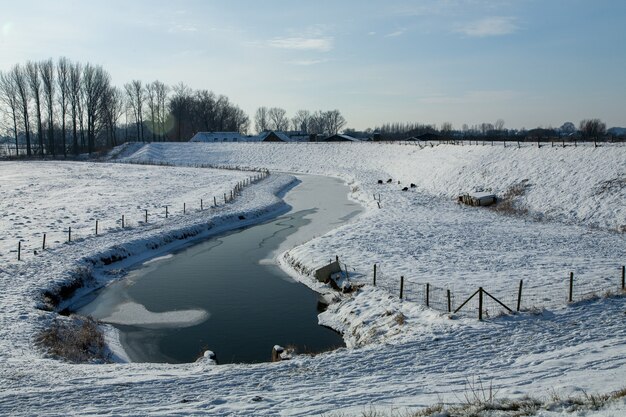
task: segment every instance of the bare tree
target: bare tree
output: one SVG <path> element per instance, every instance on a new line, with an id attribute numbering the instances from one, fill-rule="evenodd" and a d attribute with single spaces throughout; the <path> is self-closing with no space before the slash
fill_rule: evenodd
<path id="1" fill-rule="evenodd" d="M 156 141 L 157 111 L 158 105 L 156 88 L 154 83 L 150 83 L 145 85 L 145 92 L 147 100 L 148 110 L 150 117 L 150 121 L 148 124 L 148 128 L 152 134 L 152 141 Z"/>
<path id="2" fill-rule="evenodd" d="M 16 156 L 19 156 L 18 131 L 18 123 L 19 101 L 17 87 L 13 78 L 9 73 L 0 72 L 0 100 L 8 107 L 12 124 L 16 150 Z"/>
<path id="3" fill-rule="evenodd" d="M 39 63 L 38 66 L 43 86 L 43 95 L 45 106 L 47 111 L 48 137 L 48 147 L 49 145 L 48 153 L 52 153 L 54 157 L 56 154 L 56 149 L 54 138 L 54 112 L 53 112 L 55 92 L 54 64 L 52 60 L 48 59 Z"/>
<path id="4" fill-rule="evenodd" d="M 162 140 L 164 140 L 166 132 L 167 132 L 166 125 L 168 111 L 166 106 L 166 102 L 169 89 L 170 88 L 160 81 L 155 81 L 153 84 L 156 95 L 157 109 L 157 114 L 159 126 L 159 132 Z"/>
<path id="5" fill-rule="evenodd" d="M 579 125 L 579 129 L 586 140 L 592 138 L 596 139 L 606 133 L 606 124 L 599 119 L 596 118 L 592 119 L 585 119 L 581 121 Z"/>
<path id="6" fill-rule="evenodd" d="M 330 135 L 337 134 L 346 124 L 346 120 L 341 114 L 339 110 L 335 109 L 336 110 L 331 110 L 324 113 L 324 116 L 326 120 L 326 133 Z"/>
<path id="7" fill-rule="evenodd" d="M 308 133 L 309 126 L 311 115 L 308 110 L 298 110 L 295 116 L 291 119 L 292 125 L 293 130 L 302 132 L 303 133 Z"/>
<path id="8" fill-rule="evenodd" d="M 22 120 L 26 139 L 27 153 L 29 157 L 32 155 L 31 144 L 31 137 L 29 113 L 30 93 L 26 72 L 20 65 L 16 65 L 11 71 L 10 73 L 17 91 Z"/>
<path id="9" fill-rule="evenodd" d="M 452 123 L 450 122 L 445 122 L 441 124 L 440 132 L 444 139 L 450 139 L 452 135 L 453 127 Z"/>
<path id="10" fill-rule="evenodd" d="M 289 120 L 286 115 L 286 112 L 283 108 L 274 107 L 269 109 L 267 113 L 268 119 L 268 126 L 271 130 L 280 131 L 286 131 L 289 127 Z"/>
<path id="11" fill-rule="evenodd" d="M 78 155 L 79 151 L 78 140 L 78 131 L 79 119 L 81 116 L 81 101 L 82 67 L 80 63 L 75 63 L 74 65 L 70 64 L 69 77 L 69 99 L 72 121 L 72 135 L 73 151 L 74 155 Z"/>
<path id="12" fill-rule="evenodd" d="M 61 122 L 61 138 L 64 157 L 67 157 L 66 128 L 66 122 L 67 110 L 70 94 L 70 84 L 69 80 L 71 64 L 67 58 L 63 57 L 58 60 L 56 70 L 57 68 L 57 84 L 59 91 L 58 102 L 61 115 L 60 114 Z"/>
<path id="13" fill-rule="evenodd" d="M 498 132 L 502 132 L 504 129 L 505 122 L 503 119 L 499 119 L 495 122 L 494 127 L 494 129 Z"/>
<path id="14" fill-rule="evenodd" d="M 175 139 L 178 141 L 182 141 L 183 136 L 191 135 L 192 131 L 190 117 L 193 99 L 191 89 L 183 83 L 180 83 L 173 87 L 173 95 L 169 102 L 169 108 L 174 120 L 176 134 Z"/>
<path id="15" fill-rule="evenodd" d="M 236 106 L 232 108 L 232 121 L 234 129 L 233 130 L 237 131 L 243 134 L 245 134 L 248 132 L 250 124 L 250 120 L 247 114 L 240 108 Z"/>
<path id="16" fill-rule="evenodd" d="M 486 136 L 489 132 L 494 130 L 494 125 L 490 123 L 481 123 L 480 126 L 481 135 Z"/>
<path id="17" fill-rule="evenodd" d="M 145 92 L 141 80 L 133 80 L 132 82 L 124 85 L 125 90 L 128 97 L 128 102 L 133 112 L 137 129 L 137 140 L 144 141 L 143 126 L 143 105 L 145 98 Z"/>
<path id="18" fill-rule="evenodd" d="M 328 130 L 326 124 L 327 121 L 325 116 L 325 112 L 321 111 L 315 111 L 311 116 L 309 120 L 309 133 L 318 134 L 325 134 Z"/>
<path id="19" fill-rule="evenodd" d="M 258 108 L 255 114 L 255 130 L 259 133 L 265 131 L 269 129 L 269 123 L 268 108 L 264 106 Z"/>
<path id="20" fill-rule="evenodd" d="M 219 113 L 223 104 L 219 101 L 224 99 L 222 98 L 217 99 L 213 92 L 206 90 L 198 90 L 194 95 L 192 109 L 192 122 L 194 131 L 198 131 L 202 130 L 207 131 L 217 131 L 222 130 L 220 123 L 220 117 Z"/>
<path id="21" fill-rule="evenodd" d="M 114 87 L 110 87 L 106 90 L 103 102 L 104 110 L 104 116 L 109 142 L 109 146 L 113 147 L 118 145 L 117 137 L 117 125 L 118 121 L 124 112 L 125 110 L 124 93 L 118 88 Z"/>
<path id="22" fill-rule="evenodd" d="M 35 101 L 35 106 L 37 122 L 37 126 L 39 149 L 43 158 L 44 152 L 43 131 L 41 109 L 41 80 L 39 76 L 38 65 L 36 62 L 28 61 L 26 64 L 26 71 L 28 83 L 33 97 Z"/>
<path id="23" fill-rule="evenodd" d="M 86 64 L 83 71 L 83 82 L 82 86 L 85 103 L 87 126 L 88 152 L 91 154 L 95 151 L 95 140 L 103 124 L 104 119 L 104 108 L 103 103 L 110 85 L 110 76 L 99 66 L 94 66 L 90 64 Z"/>

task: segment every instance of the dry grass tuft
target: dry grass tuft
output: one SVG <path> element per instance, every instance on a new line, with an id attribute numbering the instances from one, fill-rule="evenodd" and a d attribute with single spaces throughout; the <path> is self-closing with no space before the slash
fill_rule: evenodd
<path id="1" fill-rule="evenodd" d="M 97 322 L 92 317 L 72 316 L 69 318 L 63 318 L 57 317 L 51 325 L 39 333 L 35 339 L 35 343 L 47 352 L 52 357 L 74 363 L 102 363 L 110 361 L 110 357 L 105 347 L 104 337 L 98 326 Z"/>
<path id="2" fill-rule="evenodd" d="M 503 214 L 514 215 L 524 215 L 528 213 L 528 209 L 517 206 L 516 201 L 519 197 L 523 196 L 530 187 L 527 180 L 523 180 L 510 186 L 495 206 L 491 206 L 492 210 Z"/>

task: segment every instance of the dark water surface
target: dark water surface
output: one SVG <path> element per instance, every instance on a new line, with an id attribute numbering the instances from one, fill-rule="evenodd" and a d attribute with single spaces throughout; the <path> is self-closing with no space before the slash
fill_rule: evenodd
<path id="1" fill-rule="evenodd" d="M 268 361 L 273 345 L 295 345 L 299 352 L 318 352 L 345 345 L 341 336 L 332 330 L 318 325 L 317 315 L 321 308 L 318 295 L 305 286 L 294 281 L 277 267 L 274 260 L 276 254 L 343 224 L 361 211 L 361 206 L 347 199 L 348 189 L 340 180 L 320 176 L 297 175 L 302 182 L 286 194 L 285 201 L 293 207 L 288 213 L 272 221 L 240 230 L 193 245 L 173 254 L 147 262 L 130 272 L 126 278 L 101 289 L 94 300 L 78 309 L 80 314 L 89 314 L 120 329 L 122 347 L 133 362 L 192 362 L 208 348 L 216 353 L 219 363 Z"/>

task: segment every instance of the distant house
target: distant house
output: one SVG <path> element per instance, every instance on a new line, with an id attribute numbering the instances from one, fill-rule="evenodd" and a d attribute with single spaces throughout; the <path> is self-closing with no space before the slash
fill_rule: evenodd
<path id="1" fill-rule="evenodd" d="M 324 139 L 323 141 L 326 142 L 361 142 L 361 140 L 348 135 L 342 134 L 335 134 Z"/>
<path id="2" fill-rule="evenodd" d="M 238 132 L 198 132 L 191 138 L 190 142 L 246 142 L 250 141 L 253 137 L 242 134 Z"/>
<path id="3" fill-rule="evenodd" d="M 271 131 L 265 131 L 260 133 L 260 134 L 256 136 L 256 141 L 261 142 L 291 142 L 293 141 L 288 135 L 283 132 Z"/>

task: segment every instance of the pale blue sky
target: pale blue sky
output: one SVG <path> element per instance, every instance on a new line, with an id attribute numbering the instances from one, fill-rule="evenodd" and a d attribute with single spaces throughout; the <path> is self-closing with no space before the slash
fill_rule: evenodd
<path id="1" fill-rule="evenodd" d="M 387 122 L 453 123 L 455 127 L 504 119 L 508 128 L 559 126 L 566 121 L 579 122 L 582 118 L 599 117 L 610 126 L 626 126 L 626 0 L 538 0 L 308 1 L 116 1 L 0 1 L 0 69 L 6 70 L 16 63 L 62 56 L 103 65 L 117 86 L 136 78 L 146 81 L 158 79 L 171 85 L 182 81 L 194 88 L 205 88 L 226 95 L 252 116 L 258 106 L 281 106 L 292 116 L 298 109 L 340 109 L 352 127 L 360 129 Z"/>

